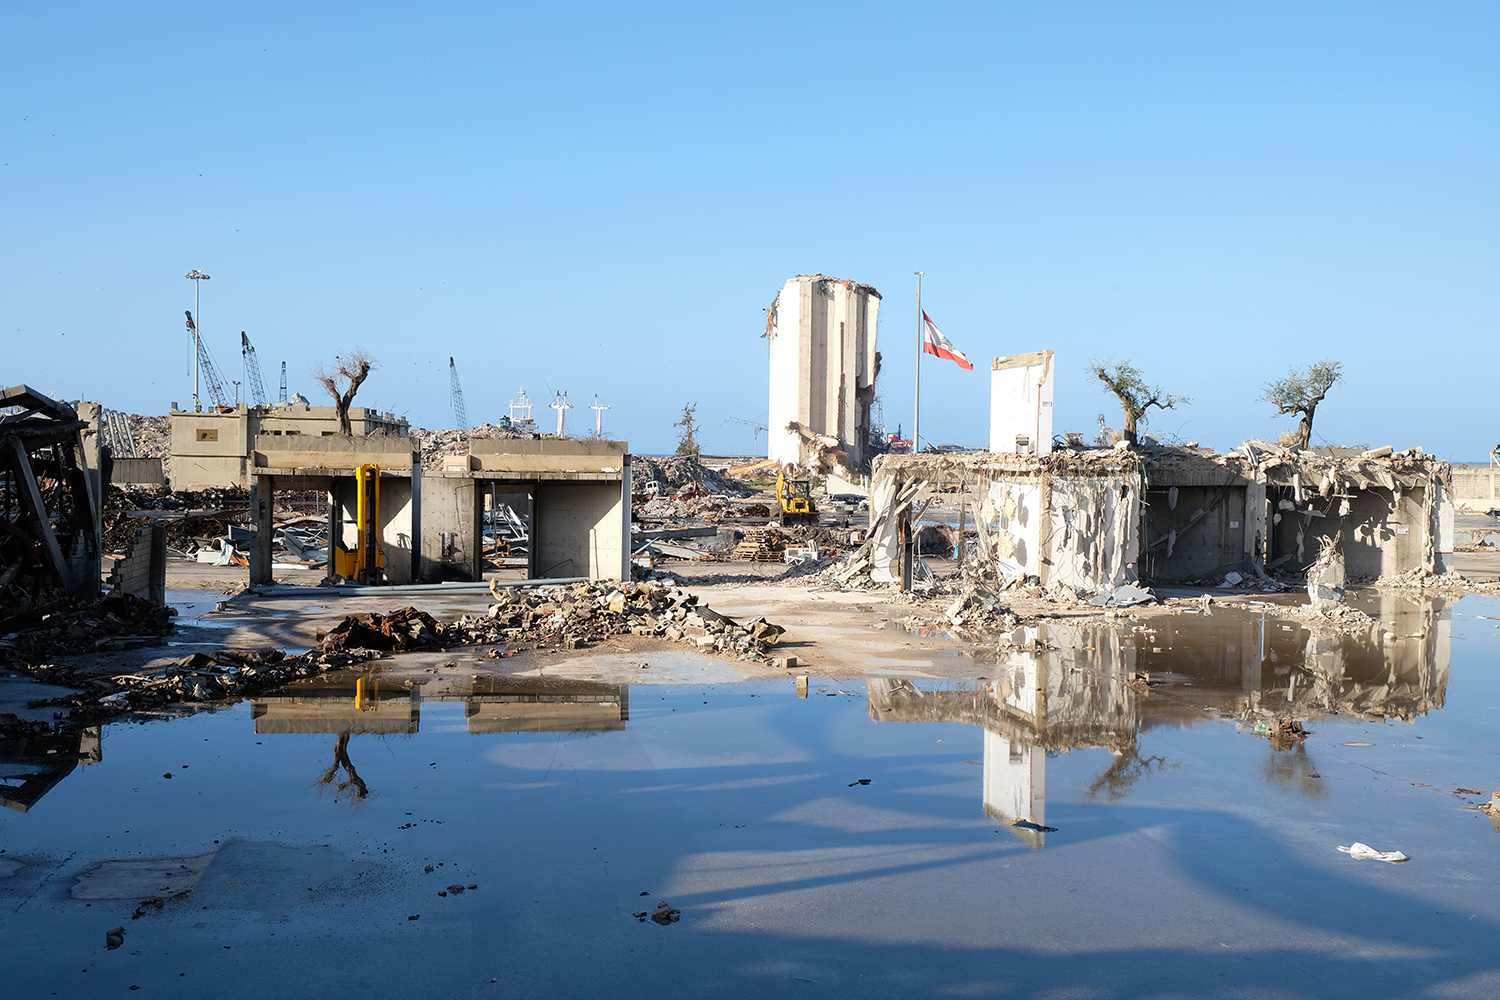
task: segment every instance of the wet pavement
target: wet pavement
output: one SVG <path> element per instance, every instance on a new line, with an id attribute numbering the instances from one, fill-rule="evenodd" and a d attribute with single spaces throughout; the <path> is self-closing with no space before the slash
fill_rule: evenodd
<path id="1" fill-rule="evenodd" d="M 9 806 L 0 816 L 0 959 L 8 996 L 212 995 L 461 996 L 824 995 L 926 997 L 1492 997 L 1500 995 L 1500 821 L 1473 809 L 1500 786 L 1500 600 L 1470 597 L 1455 604 L 1387 598 L 1365 607 L 1380 623 L 1357 635 L 1332 635 L 1238 610 L 1105 626 L 1049 623 L 1021 633 L 961 679 L 901 675 L 882 664 L 866 680 L 735 682 L 656 684 L 626 658 L 586 676 L 413 676 L 382 662 L 184 719 L 124 722 L 41 738 L 0 763 Z M 1405 865 L 1354 859 L 1336 849 L 1357 842 L 1411 856 Z M 644 920 L 664 901 L 681 913 L 679 922 Z M 1296 719 L 1311 735 L 1287 735 L 1279 720 Z"/>

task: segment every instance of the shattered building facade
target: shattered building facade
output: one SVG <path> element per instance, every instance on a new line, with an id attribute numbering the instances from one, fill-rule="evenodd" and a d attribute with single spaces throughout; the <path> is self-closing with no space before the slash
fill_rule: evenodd
<path id="1" fill-rule="evenodd" d="M 960 509 L 958 525 L 963 572 L 1002 587 L 1024 582 L 1092 597 L 1135 582 L 1215 584 L 1236 573 L 1240 579 L 1266 579 L 1269 572 L 1301 573 L 1314 563 L 1324 546 L 1338 541 L 1350 579 L 1370 580 L 1418 572 L 1441 575 L 1451 568 L 1453 513 L 1446 491 L 1448 464 L 1416 451 L 1304 452 L 1253 441 L 1225 456 L 1204 448 L 1068 449 L 1047 456 L 985 455 L 882 456 L 876 460 L 871 489 L 871 527 L 864 543 L 841 572 L 847 577 L 867 572 L 874 582 L 912 582 L 912 540 L 932 503 L 956 495 Z"/>
<path id="2" fill-rule="evenodd" d="M 870 458 L 871 410 L 880 363 L 875 344 L 881 295 L 870 285 L 815 274 L 798 276 L 787 281 L 769 309 L 766 333 L 770 355 L 768 458 L 779 463 L 832 471 L 835 466 L 859 472 Z"/>

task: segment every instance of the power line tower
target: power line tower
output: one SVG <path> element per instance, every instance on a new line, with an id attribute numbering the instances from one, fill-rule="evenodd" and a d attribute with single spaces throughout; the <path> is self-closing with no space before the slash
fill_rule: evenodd
<path id="1" fill-rule="evenodd" d="M 281 371 L 279 400 L 282 404 L 288 402 L 286 364 L 284 360 L 281 364 Z"/>
<path id="2" fill-rule="evenodd" d="M 261 370 L 255 350 L 245 331 L 242 331 L 242 355 L 244 363 L 245 379 L 250 388 L 254 403 L 259 406 L 268 405 Z"/>
<path id="3" fill-rule="evenodd" d="M 592 409 L 596 412 L 596 438 L 602 439 L 602 412 L 610 408 L 608 405 L 600 404 L 598 396 L 596 392 L 594 403 L 588 407 Z"/>
<path id="4" fill-rule="evenodd" d="M 574 407 L 569 401 L 566 392 L 557 392 L 553 403 L 548 405 L 558 411 L 558 419 L 556 436 L 560 438 L 565 437 L 565 411 Z"/>
<path id="5" fill-rule="evenodd" d="M 450 401 L 458 427 L 465 438 L 468 434 L 469 427 L 463 394 L 453 357 L 450 356 Z"/>

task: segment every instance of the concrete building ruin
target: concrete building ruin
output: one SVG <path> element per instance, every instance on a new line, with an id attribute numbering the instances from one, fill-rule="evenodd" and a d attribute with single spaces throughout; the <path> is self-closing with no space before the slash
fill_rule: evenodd
<path id="1" fill-rule="evenodd" d="M 257 439 L 249 460 L 252 477 L 250 583 L 263 584 L 273 580 L 274 494 L 278 491 L 320 490 L 330 495 L 328 575 L 336 575 L 337 550 L 349 551 L 356 545 L 361 469 L 372 470 L 379 483 L 379 502 L 370 520 L 383 560 L 383 581 L 395 584 L 483 580 L 482 517 L 490 494 L 525 495 L 531 514 L 531 543 L 528 550 L 527 578 L 629 579 L 630 458 L 626 442 L 522 439 L 481 439 L 470 442 L 470 453 L 441 471 L 424 471 L 412 438 L 375 435 L 362 437 L 262 434 Z"/>
<path id="2" fill-rule="evenodd" d="M 858 472 L 870 458 L 870 415 L 880 363 L 875 345 L 881 294 L 870 286 L 814 273 L 789 279 L 770 307 L 766 332 L 770 347 L 768 458 L 784 464 L 813 467 L 826 472 L 837 466 Z"/>
<path id="3" fill-rule="evenodd" d="M 304 402 L 278 403 L 272 406 L 249 406 L 244 403 L 230 410 L 182 411 L 174 401 L 171 410 L 171 479 L 174 490 L 196 490 L 218 487 L 249 487 L 252 474 L 249 459 L 253 444 L 260 436 L 287 437 L 333 437 L 339 434 L 338 414 L 333 406 L 312 406 Z M 350 407 L 350 418 L 356 438 L 380 436 L 406 438 L 410 430 L 407 421 L 392 414 L 361 407 Z"/>
<path id="4" fill-rule="evenodd" d="M 1075 440 L 1054 452 L 1051 425 L 1052 353 L 1040 351 L 993 361 L 992 371 L 991 452 L 983 455 L 885 455 L 876 459 L 871 485 L 871 526 L 864 544 L 842 571 L 846 578 L 865 571 L 877 582 L 912 582 L 915 539 L 930 505 L 951 494 L 958 497 L 956 553 L 965 574 L 1002 587 L 1025 582 L 1101 599 L 1136 582 L 1212 584 L 1267 578 L 1269 571 L 1306 572 L 1326 546 L 1338 543 L 1349 579 L 1372 580 L 1415 572 L 1449 573 L 1454 545 L 1451 466 L 1417 450 L 1294 449 L 1252 440 L 1227 455 L 1195 445 L 1088 448 Z"/>

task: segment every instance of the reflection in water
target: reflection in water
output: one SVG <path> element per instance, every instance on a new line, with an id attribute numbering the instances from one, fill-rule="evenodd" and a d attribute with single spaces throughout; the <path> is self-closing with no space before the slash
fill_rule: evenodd
<path id="1" fill-rule="evenodd" d="M 995 679 L 979 684 L 919 685 L 909 680 L 880 678 L 867 681 L 870 717 L 878 721 L 957 721 L 984 728 L 983 811 L 1007 825 L 1018 820 L 1045 827 L 1045 756 L 1078 748 L 1103 748 L 1115 755 L 1112 764 L 1091 783 L 1088 793 L 1119 802 L 1143 776 L 1180 766 L 1161 757 L 1139 755 L 1138 734 L 1159 726 L 1186 727 L 1202 721 L 1207 713 L 1239 721 L 1262 735 L 1275 734 L 1277 720 L 1313 721 L 1336 713 L 1375 721 L 1410 720 L 1443 707 L 1448 677 L 1450 625 L 1446 602 L 1380 595 L 1378 623 L 1367 632 L 1347 635 L 1241 614 L 1160 617 L 1124 631 L 1093 624 L 1047 624 L 1017 630 L 998 654 Z M 1326 796 L 1314 761 L 1302 739 L 1270 740 L 1261 773 L 1268 782 L 1316 799 Z M 1010 827 L 1035 848 L 1046 839 L 1041 831 Z"/>
<path id="2" fill-rule="evenodd" d="M 26 722 L 0 728 L 0 799 L 7 807 L 20 812 L 27 812 L 45 795 L 79 766 L 102 761 L 102 744 L 101 727 L 66 723 L 51 727 L 44 731 L 34 731 Z"/>
<path id="3" fill-rule="evenodd" d="M 327 786 L 334 783 L 338 771 L 343 768 L 348 778 L 335 787 L 335 801 L 342 801 L 346 795 L 349 801 L 356 802 L 366 799 L 370 793 L 365 781 L 361 779 L 348 755 L 347 749 L 352 734 L 346 731 L 338 735 L 335 742 L 334 763 L 322 773 L 317 783 L 321 786 Z"/>
<path id="4" fill-rule="evenodd" d="M 251 714 L 257 734 L 335 733 L 334 763 L 318 777 L 318 786 L 333 786 L 341 769 L 347 778 L 335 786 L 335 800 L 360 803 L 370 795 L 367 783 L 359 776 L 347 750 L 353 735 L 410 735 L 418 733 L 423 702 L 463 702 L 467 730 L 474 734 L 517 732 L 599 732 L 624 729 L 629 716 L 627 685 L 531 678 L 519 679 L 475 677 L 393 681 L 374 671 L 363 675 L 331 674 L 299 681 L 275 693 L 251 700 Z"/>

